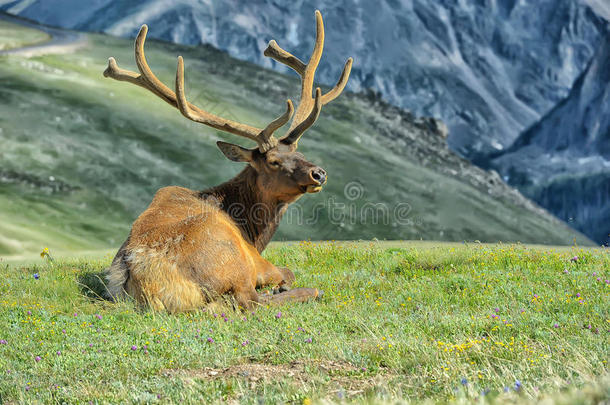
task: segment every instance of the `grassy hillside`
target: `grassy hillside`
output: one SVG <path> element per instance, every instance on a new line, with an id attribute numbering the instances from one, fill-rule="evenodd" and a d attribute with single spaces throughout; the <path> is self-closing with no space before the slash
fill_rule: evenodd
<path id="1" fill-rule="evenodd" d="M 521 245 L 373 244 L 306 243 L 274 245 L 265 254 L 272 262 L 295 269 L 298 286 L 314 286 L 326 291 L 321 301 L 272 308 L 260 307 L 255 314 L 234 312 L 227 304 L 215 304 L 206 311 L 177 315 L 169 315 L 137 310 L 131 302 L 115 304 L 97 298 L 104 290 L 99 277 L 111 259 L 44 262 L 26 267 L 2 266 L 0 275 L 0 402 L 161 403 L 187 402 L 304 403 L 346 400 L 395 403 L 397 399 L 421 404 L 423 400 L 457 403 L 528 403 L 550 398 L 565 404 L 593 404 L 610 399 L 608 372 L 610 321 L 609 281 L 610 258 L 606 250 L 534 248 Z"/>
<path id="2" fill-rule="evenodd" d="M 45 33 L 36 29 L 26 28 L 16 24 L 6 21 L 0 19 L 0 51 L 11 49 L 43 42 L 49 39 L 49 36 Z"/>
<path id="3" fill-rule="evenodd" d="M 179 112 L 140 88 L 101 77 L 108 57 L 115 56 L 121 67 L 135 69 L 132 41 L 90 34 L 87 46 L 73 54 L 26 58 L 16 55 L 0 56 L 0 244 L 0 254 L 11 255 L 38 251 L 45 246 L 64 251 L 106 248 L 119 245 L 126 236 L 131 222 L 148 204 L 157 189 L 171 184 L 201 189 L 220 183 L 237 173 L 242 166 L 225 159 L 213 143 L 218 139 L 245 143 L 237 137 L 225 135 L 182 118 Z M 509 241 L 555 244 L 590 243 L 587 239 L 526 200 L 495 177 L 452 154 L 432 123 L 386 105 L 373 97 L 346 94 L 325 108 L 320 119 L 300 143 L 302 152 L 329 172 L 329 184 L 322 193 L 303 197 L 285 219 L 275 239 L 417 239 Z M 283 76 L 231 58 L 215 49 L 186 47 L 148 41 L 147 54 L 151 66 L 166 83 L 173 83 L 177 54 L 185 55 L 188 99 L 210 111 L 260 127 L 282 112 L 285 98 L 296 98 L 298 86 L 295 76 Z M 371 203 L 385 206 L 373 221 Z"/>

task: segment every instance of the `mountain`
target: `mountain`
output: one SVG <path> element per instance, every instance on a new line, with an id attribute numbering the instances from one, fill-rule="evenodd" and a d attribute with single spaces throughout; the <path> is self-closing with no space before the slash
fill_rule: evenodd
<path id="1" fill-rule="evenodd" d="M 25 57 L 18 54 L 0 55 L 0 254 L 18 254 L 50 247 L 52 251 L 116 247 L 126 238 L 131 222 L 149 204 L 156 189 L 173 184 L 201 190 L 235 176 L 243 165 L 226 160 L 214 144 L 218 139 L 247 144 L 244 140 L 186 120 L 178 111 L 139 87 L 102 77 L 108 56 L 115 56 L 121 68 L 134 69 L 133 41 L 88 33 L 85 46 L 69 54 Z M 329 183 L 321 193 L 305 196 L 288 211 L 275 240 L 332 239 L 424 239 L 485 242 L 510 241 L 553 244 L 592 243 L 585 236 L 573 230 L 505 184 L 496 173 L 480 169 L 451 151 L 446 144 L 447 127 L 437 119 L 421 117 L 383 102 L 375 92 L 347 93 L 323 108 L 321 117 L 300 142 L 300 151 L 329 172 Z M 185 57 L 188 100 L 212 112 L 259 127 L 280 114 L 288 97 L 295 99 L 300 86 L 294 75 L 283 75 L 234 58 L 209 46 L 190 47 L 147 40 L 148 63 L 166 84 L 174 81 L 177 54 Z"/>
<path id="2" fill-rule="evenodd" d="M 374 1 L 350 0 L 339 2 L 328 0 L 256 0 L 247 2 L 236 0 L 141 0 L 137 1 L 91 0 L 84 7 L 81 0 L 0 0 L 0 9 L 47 24 L 80 30 L 99 31 L 125 37 L 133 37 L 143 22 L 149 24 L 151 37 L 184 44 L 210 44 L 238 58 L 283 71 L 284 66 L 279 66 L 261 54 L 271 38 L 298 56 L 308 55 L 312 46 L 314 33 L 313 11 L 317 8 L 322 11 L 326 24 L 326 54 L 317 76 L 325 84 L 335 83 L 346 57 L 355 56 L 355 62 L 350 81 L 350 89 L 356 91 L 372 88 L 381 93 L 385 100 L 420 115 L 440 118 L 449 125 L 449 146 L 462 155 L 477 161 L 485 161 L 486 156 L 510 145 L 520 133 L 539 119 L 568 94 L 575 79 L 582 73 L 607 29 L 606 23 L 580 0 L 384 0 Z M 587 0 L 597 9 L 604 10 L 602 0 Z"/>
<path id="3" fill-rule="evenodd" d="M 594 57 L 583 74 L 579 77 L 569 95 L 538 122 L 522 134 L 510 148 L 493 160 L 491 166 L 500 172 L 509 183 L 517 187 L 534 200 L 598 242 L 608 244 L 610 240 L 610 33 L 600 44 Z"/>

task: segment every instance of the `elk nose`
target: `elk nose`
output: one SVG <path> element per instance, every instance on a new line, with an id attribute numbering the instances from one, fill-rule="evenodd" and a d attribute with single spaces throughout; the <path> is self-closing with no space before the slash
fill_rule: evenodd
<path id="1" fill-rule="evenodd" d="M 319 185 L 323 185 L 326 181 L 326 173 L 322 168 L 318 167 L 315 168 L 314 168 L 310 171 L 310 175 L 311 179 L 318 183 Z"/>

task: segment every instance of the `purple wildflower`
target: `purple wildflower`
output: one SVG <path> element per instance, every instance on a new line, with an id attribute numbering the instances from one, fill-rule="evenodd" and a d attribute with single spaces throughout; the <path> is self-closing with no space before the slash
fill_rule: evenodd
<path id="1" fill-rule="evenodd" d="M 242 346 L 245 346 L 249 344 L 249 340 L 246 339 L 246 340 L 242 342 Z"/>
<path id="2" fill-rule="evenodd" d="M 212 337 L 208 337 L 207 340 L 208 343 L 214 343 L 214 339 Z"/>
<path id="3" fill-rule="evenodd" d="M 573 262 L 577 262 L 579 260 L 578 256 L 575 256 L 571 258 L 570 261 Z"/>
<path id="4" fill-rule="evenodd" d="M 28 317 L 29 316 L 33 314 L 32 313 L 29 309 L 27 312 Z"/>
<path id="5" fill-rule="evenodd" d="M 100 320 L 102 319 L 102 315 L 98 314 L 96 314 L 95 317 Z"/>
<path id="6" fill-rule="evenodd" d="M 282 313 L 280 312 L 279 312 L 274 316 L 278 319 L 280 319 L 282 317 Z"/>
<path id="7" fill-rule="evenodd" d="M 36 273 L 33 275 L 34 279 L 38 280 L 40 277 L 38 273 Z"/>
<path id="8" fill-rule="evenodd" d="M 0 345 L 6 345 L 7 343 L 8 342 L 4 339 L 0 339 Z"/>
<path id="9" fill-rule="evenodd" d="M 559 324 L 557 323 L 556 323 L 552 326 L 555 328 L 559 328 Z"/>
<path id="10" fill-rule="evenodd" d="M 61 351 L 57 351 L 56 353 L 59 357 L 61 355 Z"/>
<path id="11" fill-rule="evenodd" d="M 308 343 L 312 343 L 312 338 L 310 337 L 304 340 L 306 341 L 304 342 Z"/>
<path id="12" fill-rule="evenodd" d="M 137 346 L 136 345 L 132 345 L 131 348 L 132 351 L 136 351 L 137 350 Z"/>
<path id="13" fill-rule="evenodd" d="M 461 384 L 465 386 L 468 384 L 468 381 L 465 377 L 461 379 Z"/>
<path id="14" fill-rule="evenodd" d="M 500 310 L 500 309 L 496 307 L 495 309 L 494 307 L 494 310 L 497 314 Z"/>
<path id="15" fill-rule="evenodd" d="M 30 390 L 30 386 L 28 384 L 25 388 L 26 391 L 29 391 Z"/>
<path id="16" fill-rule="evenodd" d="M 36 362 L 40 362 L 41 361 L 41 357 L 40 356 L 36 356 L 35 359 Z"/>
<path id="17" fill-rule="evenodd" d="M 522 383 L 518 380 L 516 380 L 515 383 L 515 391 L 519 391 L 522 387 Z"/>

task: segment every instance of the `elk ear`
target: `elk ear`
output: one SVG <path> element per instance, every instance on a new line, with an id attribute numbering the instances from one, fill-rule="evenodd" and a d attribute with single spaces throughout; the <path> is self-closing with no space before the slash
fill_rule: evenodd
<path id="1" fill-rule="evenodd" d="M 234 144 L 229 143 L 221 141 L 217 141 L 217 145 L 226 157 L 231 160 L 237 162 L 251 162 L 253 158 L 253 151 Z"/>

